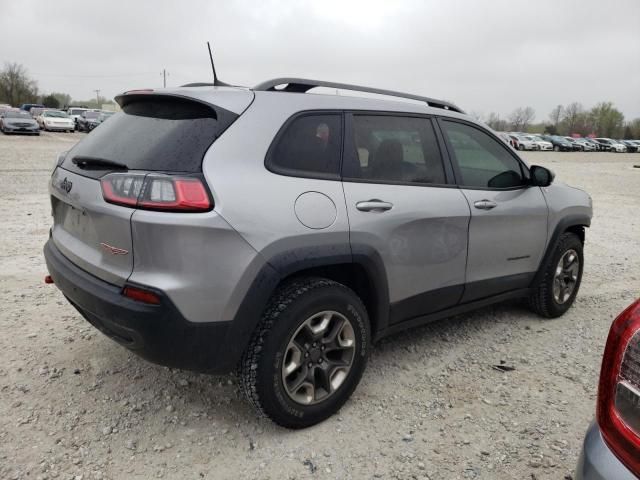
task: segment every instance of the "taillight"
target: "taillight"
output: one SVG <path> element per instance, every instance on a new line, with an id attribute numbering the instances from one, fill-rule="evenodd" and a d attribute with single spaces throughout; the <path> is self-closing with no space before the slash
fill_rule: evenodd
<path id="1" fill-rule="evenodd" d="M 200 212 L 212 210 L 212 203 L 208 192 L 202 180 L 197 177 L 183 177 L 170 175 L 126 173 L 115 173 L 107 175 L 101 179 L 101 184 L 104 200 L 114 204 L 136 208 L 151 210 L 183 212 Z"/>
<path id="2" fill-rule="evenodd" d="M 598 394 L 597 418 L 603 437 L 613 452 L 634 474 L 640 476 L 640 298 L 622 312 L 612 324 L 607 340 L 602 364 Z"/>

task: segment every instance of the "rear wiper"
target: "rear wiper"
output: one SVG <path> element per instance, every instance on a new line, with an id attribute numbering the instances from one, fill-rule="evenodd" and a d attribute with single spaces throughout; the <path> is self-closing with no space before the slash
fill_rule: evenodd
<path id="1" fill-rule="evenodd" d="M 121 170 L 128 170 L 128 166 L 122 163 L 106 159 L 96 157 L 86 156 L 77 156 L 72 159 L 72 162 L 80 168 L 99 168 L 103 167 Z"/>

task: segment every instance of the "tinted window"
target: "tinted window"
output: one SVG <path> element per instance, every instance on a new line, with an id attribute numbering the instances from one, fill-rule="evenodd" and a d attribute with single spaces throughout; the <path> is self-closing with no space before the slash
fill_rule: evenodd
<path id="1" fill-rule="evenodd" d="M 465 186 L 491 188 L 508 188 L 523 185 L 524 181 L 521 165 L 508 151 L 502 144 L 481 130 L 462 123 L 443 121 L 442 125 L 446 136 L 453 150 L 454 158 L 462 178 L 459 183 Z"/>
<path id="2" fill-rule="evenodd" d="M 298 117 L 288 124 L 282 134 L 278 136 L 275 144 L 269 154 L 267 164 L 270 169 L 278 173 L 289 175 L 307 176 L 325 178 L 339 178 L 339 173 L 342 143 L 342 116 L 338 114 L 312 114 Z"/>
<path id="3" fill-rule="evenodd" d="M 197 102 L 170 97 L 148 96 L 148 98 L 130 102 L 123 107 L 123 111 L 113 115 L 109 120 L 89 134 L 68 153 L 63 163 L 64 168 L 86 175 L 97 176 L 103 175 L 104 171 L 93 174 L 88 169 L 82 170 L 71 162 L 75 156 L 97 157 L 122 163 L 132 170 L 186 172 L 201 172 L 204 155 L 212 143 L 237 116 L 223 109 L 215 110 L 211 107 Z M 87 112 L 98 117 L 100 112 Z"/>
<path id="4" fill-rule="evenodd" d="M 353 115 L 355 151 L 346 156 L 343 174 L 345 178 L 366 179 L 371 181 L 438 184 L 445 184 L 445 177 L 441 157 L 431 120 L 420 118 L 388 116 Z"/>

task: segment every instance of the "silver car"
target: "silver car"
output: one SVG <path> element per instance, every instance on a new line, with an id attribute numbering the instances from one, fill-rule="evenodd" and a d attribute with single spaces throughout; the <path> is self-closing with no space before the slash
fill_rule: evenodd
<path id="1" fill-rule="evenodd" d="M 576 471 L 576 480 L 632 480 L 640 477 L 640 298 L 620 314 L 612 324 L 605 348 L 598 391 L 597 414 L 597 421 L 592 423 L 588 429 Z"/>
<path id="2" fill-rule="evenodd" d="M 257 410 L 285 427 L 300 428 L 320 422 L 340 408 L 355 389 L 363 373 L 372 344 L 386 335 L 508 299 L 527 298 L 532 309 L 544 317 L 558 317 L 570 308 L 579 290 L 584 263 L 583 245 L 592 214 L 591 198 L 584 192 L 556 181 L 546 168 L 528 165 L 492 131 L 447 102 L 404 93 L 305 79 L 275 79 L 252 88 L 195 86 L 154 91 L 132 91 L 116 97 L 122 110 L 59 158 L 50 183 L 53 225 L 44 253 L 52 282 L 90 323 L 120 344 L 156 363 L 207 372 L 238 371 L 243 391 Z M 317 87 L 381 94 L 390 99 L 306 93 Z"/>

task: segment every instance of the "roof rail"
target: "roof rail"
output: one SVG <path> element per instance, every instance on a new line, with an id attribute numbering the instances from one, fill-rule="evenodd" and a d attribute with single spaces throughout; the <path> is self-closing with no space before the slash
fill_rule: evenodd
<path id="1" fill-rule="evenodd" d="M 297 78 L 289 78 L 285 77 L 268 80 L 257 85 L 252 89 L 258 91 L 279 91 L 297 93 L 305 93 L 309 90 L 318 87 L 324 87 L 364 92 L 396 97 L 403 98 L 425 102 L 431 107 L 440 108 L 457 112 L 464 113 L 461 109 L 449 102 L 402 92 L 380 89 L 369 87 L 331 82 Z M 283 88 L 275 88 L 284 84 Z"/>

